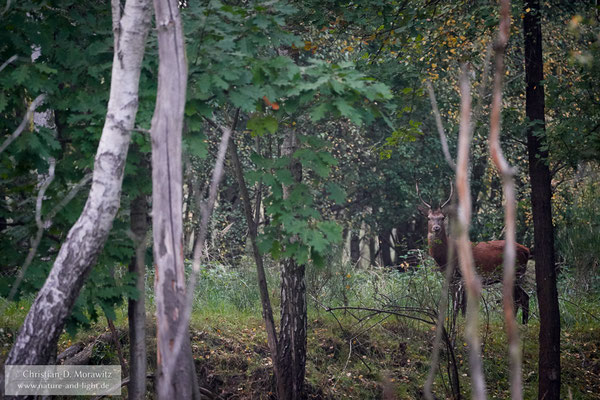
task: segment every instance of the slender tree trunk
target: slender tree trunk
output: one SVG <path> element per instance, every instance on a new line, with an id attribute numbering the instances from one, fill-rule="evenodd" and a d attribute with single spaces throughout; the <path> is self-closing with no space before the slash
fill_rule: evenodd
<path id="1" fill-rule="evenodd" d="M 352 230 L 350 234 L 350 257 L 352 265 L 357 265 L 359 262 L 361 257 L 360 250 L 360 239 L 359 232 Z"/>
<path id="2" fill-rule="evenodd" d="M 257 243 L 257 221 L 253 216 L 249 193 L 246 184 L 243 173 L 242 166 L 238 156 L 238 151 L 235 142 L 232 137 L 229 146 L 229 151 L 234 174 L 239 185 L 252 248 L 252 252 L 256 263 L 259 289 L 261 298 L 262 314 L 267 334 L 267 340 L 272 359 L 278 397 L 280 399 L 285 399 L 287 394 L 287 389 L 284 384 L 285 380 L 280 376 L 279 361 L 279 351 L 277 337 L 272 308 L 269 295 L 262 255 L 260 253 Z M 256 207 L 260 207 L 257 202 Z"/>
<path id="3" fill-rule="evenodd" d="M 391 248 L 390 239 L 391 231 L 386 229 L 379 236 L 379 245 L 381 256 L 383 266 L 389 266 L 393 265 L 393 262 L 391 254 Z"/>
<path id="4" fill-rule="evenodd" d="M 130 400 L 144 400 L 146 390 L 146 370 L 147 364 L 146 357 L 145 330 L 145 258 L 146 246 L 145 239 L 148 226 L 147 220 L 148 208 L 147 200 L 145 195 L 139 195 L 131 202 L 130 218 L 131 230 L 134 236 L 135 254 L 129 265 L 129 272 L 134 273 L 136 281 L 135 285 L 139 295 L 138 300 L 130 299 L 128 306 L 130 349 L 130 381 L 128 385 L 128 395 Z"/>
<path id="5" fill-rule="evenodd" d="M 373 266 L 377 264 L 377 254 L 375 238 L 373 237 L 369 237 L 369 243 L 368 241 L 369 251 L 369 256 L 370 266 Z"/>
<path id="6" fill-rule="evenodd" d="M 36 297 L 7 359 L 6 364 L 46 364 L 54 350 L 67 318 L 91 269 L 103 247 L 120 204 L 120 198 L 125 161 L 130 140 L 130 131 L 133 127 L 138 105 L 138 83 L 147 34 L 150 28 L 151 10 L 149 0 L 127 0 L 122 18 L 118 9 L 113 8 L 113 28 L 115 35 L 115 49 L 111 81 L 111 90 L 106 119 L 96 156 L 92 185 L 87 202 L 81 215 L 70 231 L 58 254 L 48 278 Z"/>
<path id="7" fill-rule="evenodd" d="M 154 0 L 159 53 L 159 71 L 157 99 L 151 129 L 152 142 L 153 220 L 154 260 L 156 267 L 156 278 L 155 282 L 157 326 L 157 376 L 158 398 L 163 400 L 192 399 L 195 376 L 188 331 L 186 326 L 182 351 L 178 352 L 177 359 L 173 359 L 174 355 L 173 348 L 185 303 L 186 276 L 184 272 L 182 218 L 182 139 L 183 117 L 186 95 L 187 73 L 182 25 L 177 0 Z M 177 379 L 168 379 L 169 373 Z"/>
<path id="8" fill-rule="evenodd" d="M 281 261 L 281 316 L 279 338 L 278 342 L 279 348 L 279 365 L 280 373 L 286 392 L 284 399 L 302 399 L 306 397 L 304 386 L 307 338 L 307 315 L 305 273 L 305 265 L 300 265 L 292 257 Z M 282 156 L 291 156 L 299 146 L 294 131 L 288 131 L 282 146 Z M 302 165 L 296 160 L 292 160 L 289 167 L 296 183 L 302 182 Z M 284 198 L 289 195 L 292 187 L 284 187 Z"/>
<path id="9" fill-rule="evenodd" d="M 538 301 L 540 314 L 539 355 L 539 386 L 538 398 L 547 400 L 560 399 L 560 318 L 556 280 L 556 271 L 554 249 L 554 231 L 552 221 L 551 196 L 551 174 L 547 164 L 548 152 L 544 150 L 542 141 L 545 136 L 545 105 L 543 84 L 543 68 L 540 6 L 538 0 L 526 0 L 524 6 L 523 31 L 524 29 L 526 84 L 526 114 L 529 121 L 527 132 L 529 160 L 529 171 L 531 184 L 534 231 L 535 264 Z"/>

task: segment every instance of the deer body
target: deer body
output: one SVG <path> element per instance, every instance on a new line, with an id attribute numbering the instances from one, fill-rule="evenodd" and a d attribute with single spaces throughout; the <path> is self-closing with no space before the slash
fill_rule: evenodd
<path id="1" fill-rule="evenodd" d="M 443 272 L 446 269 L 450 260 L 448 256 L 450 245 L 453 250 L 453 265 L 458 266 L 456 243 L 447 235 L 445 226 L 446 214 L 443 209 L 450 199 L 441 206 L 435 209 L 421 199 L 426 207 L 418 206 L 419 211 L 428 218 L 428 238 L 429 253 Z M 503 239 L 484 242 L 471 243 L 475 268 L 484 285 L 491 285 L 502 281 L 504 248 L 506 243 Z M 523 278 L 525 274 L 530 253 L 529 248 L 517 243 L 516 248 L 516 276 L 514 292 L 515 311 L 522 307 L 522 320 L 525 325 L 528 321 L 529 313 L 529 296 L 522 286 Z"/>

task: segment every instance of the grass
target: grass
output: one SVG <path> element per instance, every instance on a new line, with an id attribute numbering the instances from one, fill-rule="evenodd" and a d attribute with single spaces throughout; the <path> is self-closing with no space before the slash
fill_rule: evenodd
<path id="1" fill-rule="evenodd" d="M 430 267 L 404 273 L 380 269 L 354 270 L 346 266 L 336 265 L 328 269 L 308 271 L 307 280 L 309 308 L 308 350 L 306 376 L 309 394 L 313 398 L 336 399 L 340 398 L 379 399 L 386 393 L 393 393 L 396 399 L 422 398 L 421 390 L 427 376 L 434 334 L 428 313 L 437 308 L 442 276 Z M 254 269 L 248 261 L 238 269 L 216 265 L 204 270 L 199 280 L 190 327 L 193 353 L 200 381 L 203 386 L 224 398 L 272 399 L 271 361 L 264 331 Z M 600 304 L 597 291 L 578 292 L 576 283 L 568 276 L 562 276 L 559 289 L 563 326 L 561 341 L 563 398 L 584 399 L 600 399 L 600 323 L 595 312 Z M 480 322 L 483 344 L 484 366 L 489 398 L 509 398 L 506 340 L 498 298 L 500 288 L 485 290 Z M 536 310 L 535 296 L 531 296 L 533 317 L 529 325 L 522 326 L 524 399 L 537 397 L 537 360 L 539 325 Z M 8 305 L 0 320 L 0 335 L 1 355 L 5 356 L 30 304 L 31 299 Z M 464 320 L 459 316 L 457 321 L 456 354 L 463 397 L 469 398 L 469 384 L 466 348 L 463 337 Z M 78 341 L 90 342 L 107 328 L 105 321 L 101 320 L 74 336 L 63 335 L 59 342 L 59 351 Z M 154 297 L 150 287 L 147 294 L 149 369 L 155 368 Z M 446 360 L 443 354 L 434 387 L 437 396 L 444 399 L 449 393 Z M 115 350 L 108 344 L 96 352 L 95 363 L 118 363 Z M 340 308 L 330 313 L 324 307 L 368 307 L 374 309 L 401 310 L 402 316 Z M 270 268 L 268 272 L 272 298 L 277 318 L 278 275 L 275 268 Z M 127 327 L 127 310 L 123 307 L 117 310 L 117 327 L 124 333 Z M 122 334 L 122 341 L 127 355 L 127 336 Z"/>

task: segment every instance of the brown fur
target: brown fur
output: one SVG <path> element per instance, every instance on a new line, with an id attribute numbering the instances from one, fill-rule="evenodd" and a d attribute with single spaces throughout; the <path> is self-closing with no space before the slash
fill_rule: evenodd
<path id="1" fill-rule="evenodd" d="M 497 278 L 501 281 L 502 273 L 503 260 L 505 240 L 495 240 L 493 241 L 473 243 L 473 256 L 477 272 L 485 279 L 492 279 Z M 516 243 L 516 273 L 517 279 L 523 276 L 526 271 L 527 266 L 527 262 L 529 258 L 529 249 L 523 245 Z"/>
<path id="2" fill-rule="evenodd" d="M 484 286 L 502 282 L 504 249 L 505 243 L 504 239 L 484 242 L 471 243 L 476 272 L 481 276 Z M 428 238 L 429 252 L 443 272 L 448 264 L 448 244 L 450 240 L 446 234 L 445 223 L 446 216 L 442 209 L 435 209 L 419 207 L 420 212 L 428 218 Z M 526 271 L 530 251 L 526 246 L 516 243 L 516 279 L 514 291 L 514 298 L 516 310 L 520 306 L 523 311 L 523 323 L 527 324 L 529 309 L 529 296 L 521 286 L 523 277 Z M 454 265 L 458 265 L 456 248 L 453 242 L 454 250 Z"/>

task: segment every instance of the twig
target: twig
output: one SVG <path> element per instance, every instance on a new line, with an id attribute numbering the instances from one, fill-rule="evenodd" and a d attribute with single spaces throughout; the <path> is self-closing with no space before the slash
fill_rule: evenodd
<path id="1" fill-rule="evenodd" d="M 514 178 L 515 170 L 508 163 L 504 157 L 499 141 L 502 101 L 502 92 L 504 69 L 504 53 L 510 33 L 510 0 L 500 0 L 500 25 L 495 46 L 495 65 L 494 82 L 490 122 L 489 146 L 492 159 L 501 176 L 506 200 L 505 207 L 505 241 L 503 261 L 503 307 L 509 348 L 510 382 L 511 399 L 522 400 L 521 354 L 519 334 L 515 316 L 513 293 L 515 281 L 516 235 L 516 207 Z"/>
<path id="2" fill-rule="evenodd" d="M 107 316 L 106 317 L 107 323 L 110 330 L 112 339 L 115 346 L 121 366 L 123 375 L 129 376 L 127 365 L 123 353 L 121 345 L 119 340 L 119 336 L 115 326 L 112 320 Z"/>
<path id="3" fill-rule="evenodd" d="M 74 186 L 72 188 L 66 196 L 50 211 L 44 220 L 44 227 L 47 229 L 50 225 L 55 215 L 63 209 L 77 194 L 83 187 L 87 185 L 94 175 L 92 173 L 88 173 Z"/>
<path id="4" fill-rule="evenodd" d="M 443 152 L 445 158 L 450 167 L 454 170 L 456 169 L 456 165 L 452 158 L 450 154 L 446 135 L 444 130 L 440 112 L 438 107 L 436 98 L 433 86 L 429 78 L 426 83 L 432 108 L 436 122 L 437 129 L 439 134 Z"/>
<path id="5" fill-rule="evenodd" d="M 471 96 L 467 64 L 461 65 L 460 85 L 461 99 L 460 122 L 456 178 L 456 184 L 458 196 L 458 235 L 457 246 L 461 272 L 464 279 L 467 291 L 467 319 L 465 331 L 466 340 L 469 344 L 469 362 L 472 384 L 472 398 L 482 400 L 486 398 L 486 393 L 478 332 L 478 319 L 479 299 L 481 291 L 481 282 L 475 271 L 473 257 L 469 235 L 469 228 L 471 216 L 471 199 L 469 191 L 468 169 L 469 165 L 469 156 L 472 133 L 470 120 L 471 106 Z"/>
<path id="6" fill-rule="evenodd" d="M 597 321 L 600 321 L 600 317 L 599 317 L 582 307 L 578 304 L 565 298 L 561 297 L 559 297 L 559 300 L 563 301 L 575 306 L 582 311 L 590 316 Z"/>
<path id="7" fill-rule="evenodd" d="M 0 147 L 0 154 L 16 139 L 18 138 L 25 128 L 31 116 L 35 110 L 45 99 L 45 94 L 41 94 L 30 104 L 24 117 L 21 123 L 13 133 L 4 141 Z"/>

